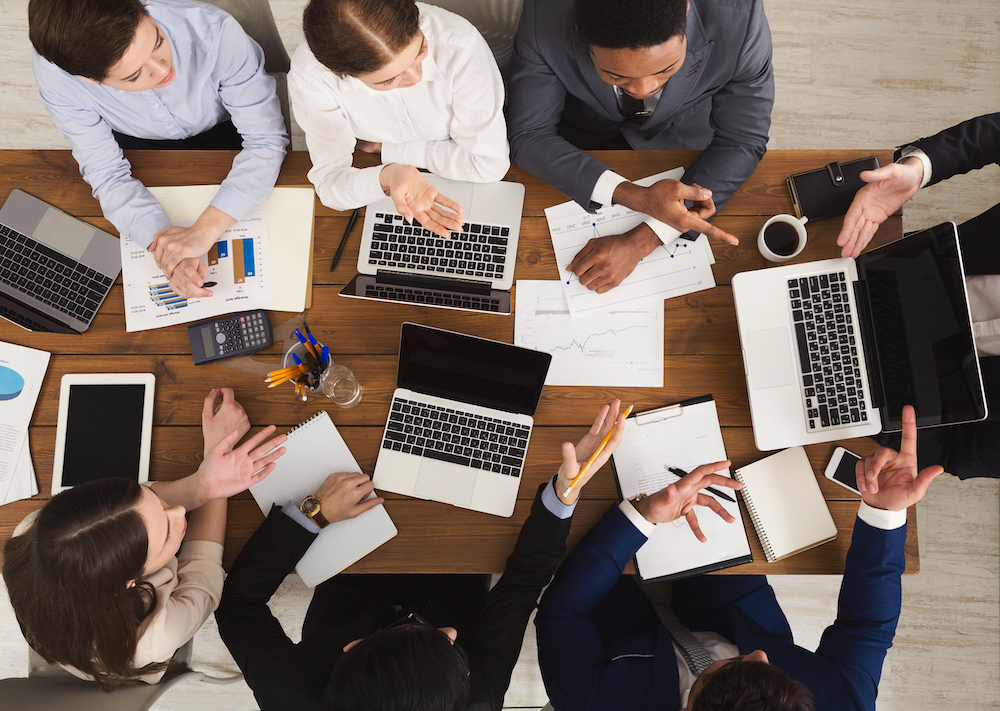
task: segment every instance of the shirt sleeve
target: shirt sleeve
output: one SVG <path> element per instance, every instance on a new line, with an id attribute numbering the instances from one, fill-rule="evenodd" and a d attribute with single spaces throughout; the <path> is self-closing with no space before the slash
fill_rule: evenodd
<path id="1" fill-rule="evenodd" d="M 874 528 L 885 530 L 893 530 L 899 528 L 907 523 L 907 514 L 905 509 L 901 511 L 890 511 L 876 508 L 869 505 L 862 501 L 859 508 L 858 517 L 863 521 Z"/>
<path id="2" fill-rule="evenodd" d="M 74 82 L 80 81 L 56 68 L 32 51 L 32 65 L 42 102 L 69 143 L 83 178 L 91 186 L 93 196 L 100 201 L 103 214 L 122 235 L 130 237 L 143 247 L 148 247 L 156 233 L 170 225 L 165 212 L 153 195 L 131 173 L 131 168 L 107 123 L 76 88 Z"/>
<path id="3" fill-rule="evenodd" d="M 227 17 L 223 24 L 216 66 L 212 76 L 218 86 L 219 96 L 243 140 L 243 149 L 235 158 L 232 168 L 210 204 L 236 220 L 243 219 L 268 196 L 274 186 L 285 154 L 288 141 L 279 100 L 275 91 L 275 80 L 265 73 L 263 51 L 244 31 L 235 19 Z"/>
<path id="4" fill-rule="evenodd" d="M 503 115 L 504 97 L 504 85 L 495 60 L 485 40 L 476 32 L 475 42 L 465 58 L 456 58 L 454 64 L 452 106 L 453 117 L 449 129 L 450 137 L 445 140 L 382 144 L 382 163 L 399 163 L 426 169 L 435 174 L 451 179 L 475 182 L 491 182 L 503 179 L 510 167 L 506 122 Z"/>
<path id="5" fill-rule="evenodd" d="M 304 529 L 313 533 L 319 533 L 321 529 L 317 524 L 303 514 L 296 504 L 289 500 L 286 504 L 281 507 L 281 511 L 287 516 L 300 525 Z"/>
<path id="6" fill-rule="evenodd" d="M 651 536 L 657 525 L 649 522 L 640 514 L 631 501 L 625 500 L 620 503 L 619 507 L 629 521 L 635 528 L 640 533 L 647 538 Z"/>
<path id="7" fill-rule="evenodd" d="M 932 165 L 929 156 L 922 150 L 913 146 L 906 146 L 900 150 L 900 158 L 897 162 L 901 162 L 910 157 L 914 157 L 920 160 L 923 166 L 923 175 L 919 188 L 923 188 L 928 184 L 931 179 L 932 171 Z"/>
<path id="8" fill-rule="evenodd" d="M 560 519 L 567 519 L 573 516 L 578 500 L 572 504 L 566 505 L 558 498 L 554 486 L 557 475 L 554 475 L 542 491 L 541 500 L 545 508 L 556 517 Z"/>

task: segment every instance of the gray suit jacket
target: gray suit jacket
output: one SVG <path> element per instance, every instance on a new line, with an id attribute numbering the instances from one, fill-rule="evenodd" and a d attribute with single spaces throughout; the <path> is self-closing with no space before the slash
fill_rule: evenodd
<path id="1" fill-rule="evenodd" d="M 600 206 L 589 201 L 598 178 L 608 167 L 576 146 L 601 145 L 620 131 L 633 149 L 704 150 L 682 179 L 711 189 L 718 210 L 753 172 L 766 150 L 774 93 L 770 34 L 761 0 L 692 0 L 687 19 L 687 54 L 680 71 L 667 82 L 654 113 L 644 120 L 623 121 L 613 87 L 599 78 L 586 47 L 575 29 L 575 0 L 526 0 L 514 43 L 507 114 L 511 156 L 515 164 L 555 186 L 590 211 Z"/>

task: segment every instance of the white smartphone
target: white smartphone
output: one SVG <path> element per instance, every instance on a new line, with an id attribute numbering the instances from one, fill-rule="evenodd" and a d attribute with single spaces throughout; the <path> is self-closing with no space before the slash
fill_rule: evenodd
<path id="1" fill-rule="evenodd" d="M 860 493 L 857 487 L 856 476 L 856 464 L 862 458 L 838 445 L 834 451 L 833 455 L 825 471 L 825 477 L 833 482 L 858 494 Z"/>

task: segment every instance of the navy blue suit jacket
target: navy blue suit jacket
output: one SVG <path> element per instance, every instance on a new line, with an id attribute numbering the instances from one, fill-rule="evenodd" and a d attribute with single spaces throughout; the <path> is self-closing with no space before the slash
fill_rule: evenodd
<path id="1" fill-rule="evenodd" d="M 631 578 L 621 576 L 625 566 L 646 539 L 616 506 L 611 509 L 568 557 L 540 603 L 536 619 L 539 664 L 548 695 L 556 711 L 653 710 L 676 711 L 680 705 L 678 673 L 670 636 L 657 620 L 648 600 Z M 874 709 L 883 660 L 893 638 L 901 606 L 900 577 L 904 569 L 905 526 L 891 531 L 874 528 L 857 518 L 847 560 L 835 624 L 827 628 L 815 654 L 794 644 L 788 623 L 765 576 L 700 576 L 673 584 L 673 609 L 690 629 L 713 631 L 736 643 L 742 655 L 762 648 L 773 664 L 809 688 L 815 696 L 817 710 Z"/>

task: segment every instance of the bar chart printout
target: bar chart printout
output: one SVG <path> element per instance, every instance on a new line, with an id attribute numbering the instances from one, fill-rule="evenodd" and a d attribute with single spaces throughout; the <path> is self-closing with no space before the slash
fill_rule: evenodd
<path id="1" fill-rule="evenodd" d="M 553 358 L 546 380 L 546 385 L 581 386 L 663 387 L 663 368 L 664 302 L 660 298 L 627 305 L 613 311 L 581 319 L 572 319 L 559 281 L 517 280 L 515 298 L 515 345 L 551 353 Z"/>
<path id="2" fill-rule="evenodd" d="M 130 239 L 122 239 L 122 273 L 125 301 L 126 330 L 130 332 L 189 322 L 237 311 L 271 307 L 272 301 L 266 212 L 256 211 L 224 232 L 203 259 L 207 266 L 207 282 L 215 282 L 211 297 L 184 297 L 176 293 L 151 253 Z"/>

